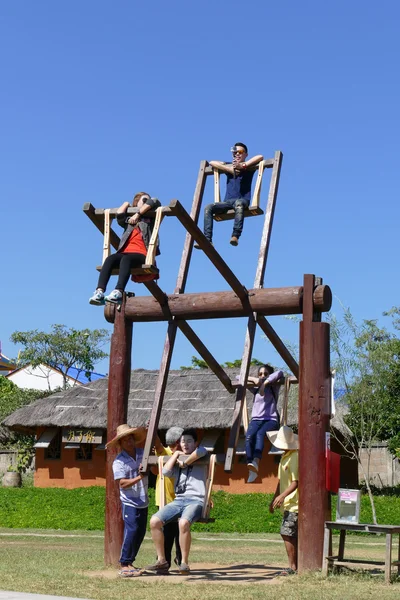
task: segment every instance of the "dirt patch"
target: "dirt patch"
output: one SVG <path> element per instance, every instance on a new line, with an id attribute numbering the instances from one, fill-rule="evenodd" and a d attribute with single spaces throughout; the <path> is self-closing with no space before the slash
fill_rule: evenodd
<path id="1" fill-rule="evenodd" d="M 140 576 L 140 580 L 150 583 L 159 583 L 163 581 L 170 583 L 177 583 L 196 584 L 200 583 L 237 584 L 280 584 L 285 578 L 279 576 L 282 571 L 282 567 L 273 565 L 242 564 L 226 565 L 220 565 L 213 563 L 192 563 L 190 575 L 181 576 L 177 570 L 171 569 L 170 575 L 155 575 L 146 571 Z M 84 574 L 90 577 L 112 579 L 119 578 L 118 571 L 108 569 L 100 571 L 87 571 Z M 135 582 L 139 577 L 125 578 L 130 582 Z"/>

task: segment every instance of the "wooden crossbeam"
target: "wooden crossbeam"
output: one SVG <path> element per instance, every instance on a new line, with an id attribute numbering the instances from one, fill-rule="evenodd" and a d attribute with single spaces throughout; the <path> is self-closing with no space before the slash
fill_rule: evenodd
<path id="1" fill-rule="evenodd" d="M 104 233 L 103 252 L 103 256 L 102 265 L 106 259 L 110 254 L 110 234 L 111 222 L 109 210 L 105 210 L 104 217 Z"/>
<path id="2" fill-rule="evenodd" d="M 220 365 L 185 320 L 176 321 L 177 326 L 191 343 L 195 349 L 205 361 L 230 394 L 234 392 L 231 381 L 229 377 Z M 155 282 L 151 281 L 152 282 L 146 282 L 145 285 L 159 303 L 167 319 L 171 321 L 172 317 L 168 303 L 168 296 L 159 287 Z"/>
<path id="3" fill-rule="evenodd" d="M 260 327 L 272 344 L 281 357 L 285 362 L 297 379 L 299 376 L 299 366 L 297 362 L 291 354 L 283 342 L 265 317 L 259 314 L 257 316 L 257 322 Z"/>
<path id="4" fill-rule="evenodd" d="M 270 159 L 266 159 L 262 161 L 262 164 L 264 168 L 273 168 L 275 164 L 275 157 Z M 206 176 L 210 176 L 214 174 L 214 168 L 207 164 L 205 171 Z M 249 171 L 254 171 L 258 169 L 259 168 L 259 164 L 251 166 L 246 168 Z"/>
<path id="5" fill-rule="evenodd" d="M 239 436 L 241 422 L 246 394 L 246 390 L 245 386 L 247 382 L 257 322 L 257 313 L 254 312 L 249 315 L 247 326 L 244 349 L 239 379 L 240 387 L 236 390 L 236 395 L 233 420 L 229 438 L 228 445 L 224 467 L 225 471 L 231 472 L 236 448 Z M 272 229 L 274 213 L 279 181 L 279 177 L 283 155 L 278 150 L 275 154 L 267 205 L 261 242 L 254 285 L 255 289 L 263 287 L 263 283 Z"/>
<path id="6" fill-rule="evenodd" d="M 254 287 L 263 287 L 267 259 L 272 231 L 272 227 L 278 190 L 281 169 L 283 157 L 282 152 L 278 151 L 275 154 L 274 163 L 271 178 L 267 204 L 261 241 L 258 261 L 255 279 L 255 283 Z"/>
<path id="7" fill-rule="evenodd" d="M 303 286 L 293 286 L 284 288 L 259 288 L 249 290 L 249 305 L 244 305 L 233 291 L 181 294 L 172 294 L 168 295 L 169 308 L 173 317 L 187 320 L 247 317 L 252 312 L 267 316 L 294 314 L 301 314 L 302 308 Z M 136 296 L 127 298 L 125 317 L 131 321 L 142 322 L 147 322 L 168 320 L 160 307 L 150 296 Z M 331 308 L 332 300 L 332 294 L 328 285 L 315 287 L 313 298 L 315 311 L 326 312 Z M 108 322 L 113 322 L 113 311 L 105 313 Z"/>
<path id="8" fill-rule="evenodd" d="M 172 213 L 176 215 L 188 232 L 199 245 L 209 259 L 242 301 L 247 302 L 248 294 L 246 289 L 237 278 L 213 246 L 207 239 L 203 233 L 178 200 L 174 200 L 170 203 L 169 207 Z"/>
<path id="9" fill-rule="evenodd" d="M 111 218 L 115 218 L 117 216 L 119 208 L 118 207 L 103 209 L 105 208 L 97 208 L 93 207 L 89 202 L 83 205 L 83 210 L 86 214 L 88 211 L 88 207 L 92 206 L 91 210 L 95 218 L 99 217 L 104 220 L 104 214 L 105 210 L 109 210 Z M 162 208 L 164 216 L 173 216 L 173 215 L 167 206 L 162 206 L 155 210 L 149 210 L 146 214 L 146 218 L 155 218 L 158 210 Z M 139 212 L 140 208 L 129 206 L 124 213 L 127 216 L 132 216 Z"/>
<path id="10" fill-rule="evenodd" d="M 149 459 L 157 430 L 167 383 L 169 369 L 176 337 L 177 327 L 176 320 L 173 318 L 169 323 L 163 351 L 159 374 L 157 380 L 153 406 L 149 423 L 142 461 L 141 472 L 147 472 Z M 191 257 L 193 244 L 189 239 L 187 234 L 185 242 L 180 264 L 176 286 L 177 294 L 184 293 Z M 206 162 L 202 160 L 200 167 L 192 205 L 191 217 L 196 224 L 198 220 L 201 206 L 201 202 L 205 184 L 205 172 Z"/>
<path id="11" fill-rule="evenodd" d="M 229 393 L 234 393 L 234 389 L 231 382 L 230 378 L 219 364 L 187 322 L 183 320 L 179 320 L 177 323 L 178 327 L 191 343 L 195 349 L 200 355 L 202 359 L 206 361 L 207 364 L 224 386 Z"/>
<path id="12" fill-rule="evenodd" d="M 103 208 L 100 215 L 96 209 L 95 209 L 91 203 L 85 203 L 83 207 L 83 211 L 93 223 L 104 236 L 104 210 Z M 119 246 L 120 240 L 119 236 L 115 233 L 113 229 L 110 229 L 110 242 L 113 247 L 117 250 Z M 115 216 L 112 212 L 112 209 L 109 209 L 109 213 L 110 217 Z"/>
<path id="13" fill-rule="evenodd" d="M 239 377 L 239 386 L 236 391 L 236 394 L 233 417 L 224 467 L 225 471 L 231 472 L 236 448 L 239 436 L 242 418 L 244 401 L 246 396 L 246 385 L 248 378 L 253 347 L 256 328 L 256 313 L 252 313 L 248 319 L 244 348 Z"/>

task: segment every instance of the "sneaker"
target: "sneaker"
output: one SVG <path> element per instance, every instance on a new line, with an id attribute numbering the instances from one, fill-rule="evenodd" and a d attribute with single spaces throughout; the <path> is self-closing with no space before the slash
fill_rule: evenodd
<path id="1" fill-rule="evenodd" d="M 166 561 L 161 561 L 157 560 L 154 564 L 149 565 L 145 567 L 145 570 L 148 571 L 156 572 L 156 573 L 168 571 L 169 569 L 169 563 Z"/>
<path id="2" fill-rule="evenodd" d="M 230 244 L 233 246 L 238 246 L 238 242 L 239 242 L 238 238 L 236 236 L 232 236 L 230 240 Z"/>
<path id="3" fill-rule="evenodd" d="M 99 306 L 105 304 L 105 301 L 104 292 L 100 290 L 96 290 L 93 295 L 89 300 L 90 304 Z"/>
<path id="4" fill-rule="evenodd" d="M 179 566 L 179 574 L 183 575 L 187 575 L 190 574 L 190 568 L 187 564 L 182 562 Z"/>
<path id="5" fill-rule="evenodd" d="M 115 304 L 120 304 L 122 301 L 122 292 L 116 289 L 113 290 L 113 291 L 104 298 L 106 302 L 114 303 Z"/>
<path id="6" fill-rule="evenodd" d="M 247 463 L 248 470 L 257 473 L 258 471 L 258 464 L 254 461 Z"/>
<path id="7" fill-rule="evenodd" d="M 258 473 L 253 471 L 249 471 L 249 473 L 248 478 L 246 483 L 253 483 L 258 477 Z"/>

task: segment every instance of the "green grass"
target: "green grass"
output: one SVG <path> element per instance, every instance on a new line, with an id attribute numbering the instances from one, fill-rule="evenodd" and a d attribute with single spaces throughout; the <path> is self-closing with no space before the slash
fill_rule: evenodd
<path id="1" fill-rule="evenodd" d="M 92 487 L 69 490 L 61 488 L 42 488 L 24 487 L 22 488 L 0 488 L 0 527 L 75 530 L 102 530 L 104 526 L 105 487 Z M 223 492 L 217 492 L 213 495 L 214 507 L 212 512 L 215 522 L 206 524 L 196 524 L 193 529 L 198 532 L 251 533 L 278 533 L 281 519 L 280 513 L 270 514 L 267 509 L 272 495 L 256 493 L 242 494 L 230 494 Z M 400 524 L 400 498 L 395 496 L 375 496 L 378 521 L 383 524 Z M 368 496 L 362 496 L 361 507 L 361 522 L 373 522 Z M 149 515 L 153 514 L 156 510 L 154 503 L 154 490 L 150 490 L 150 498 Z M 332 514 L 334 520 L 336 497 L 332 498 L 333 509 Z"/>
<path id="2" fill-rule="evenodd" d="M 42 532 L 40 537 L 33 536 L 32 531 L 1 530 L 0 535 L 0 589 L 102 600 L 114 598 L 125 600 L 136 598 L 143 600 L 185 600 L 189 597 L 194 600 L 274 599 L 281 597 L 287 600 L 321 600 L 363 599 L 396 600 L 400 595 L 400 582 L 385 586 L 383 574 L 375 575 L 366 572 L 348 573 L 323 579 L 319 573 L 300 577 L 276 578 L 277 569 L 286 566 L 286 556 L 283 544 L 278 534 L 194 534 L 191 556 L 191 568 L 199 573 L 200 579 L 194 582 L 183 578 L 158 579 L 149 575 L 133 580 L 122 580 L 115 577 L 115 569 L 103 569 L 103 536 L 98 532 L 77 531 L 70 535 L 66 532 Z M 385 540 L 376 536 L 354 536 L 346 542 L 346 554 L 355 558 L 369 558 L 382 560 L 385 549 Z M 136 562 L 140 566 L 154 560 L 154 547 L 147 535 Z M 249 577 L 250 566 L 253 570 Z"/>

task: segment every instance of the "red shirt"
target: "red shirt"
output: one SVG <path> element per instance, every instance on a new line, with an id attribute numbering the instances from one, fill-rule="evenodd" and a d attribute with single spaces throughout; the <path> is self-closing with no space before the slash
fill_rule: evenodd
<path id="1" fill-rule="evenodd" d="M 123 253 L 137 253 L 147 255 L 147 249 L 144 243 L 142 235 L 140 229 L 136 226 L 121 251 Z"/>

